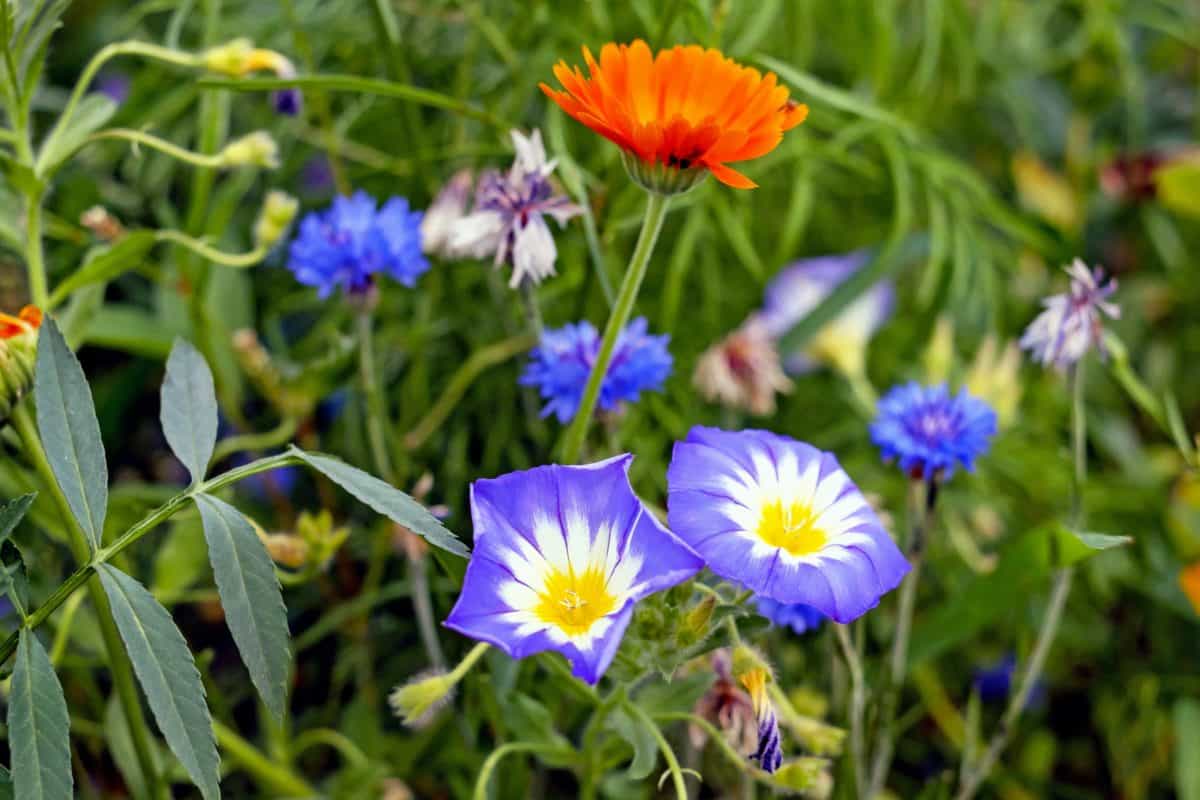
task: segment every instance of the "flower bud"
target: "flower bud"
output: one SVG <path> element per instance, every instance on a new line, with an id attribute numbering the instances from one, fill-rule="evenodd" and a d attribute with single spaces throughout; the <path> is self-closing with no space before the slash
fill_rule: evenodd
<path id="1" fill-rule="evenodd" d="M 272 190 L 266 196 L 254 229 L 256 246 L 263 249 L 268 249 L 274 246 L 284 235 L 294 219 L 298 209 L 298 201 L 284 191 Z"/>
<path id="2" fill-rule="evenodd" d="M 933 384 L 949 381 L 954 363 L 954 324 L 950 317 L 942 314 L 936 321 L 933 333 L 928 342 L 923 357 L 926 382 Z"/>
<path id="3" fill-rule="evenodd" d="M 16 317 L 0 313 L 0 423 L 7 419 L 12 410 L 30 388 L 33 382 L 38 333 L 42 320 L 42 312 L 35 306 L 25 306 Z"/>
<path id="4" fill-rule="evenodd" d="M 324 509 L 316 515 L 302 512 L 296 522 L 297 535 L 309 546 L 308 563 L 322 568 L 349 537 L 348 527 L 335 527 L 332 515 L 328 510 Z"/>
<path id="5" fill-rule="evenodd" d="M 252 41 L 247 38 L 237 38 L 224 44 L 213 47 L 201 54 L 201 62 L 208 71 L 233 77 L 242 77 L 250 71 L 247 65 L 251 54 L 254 50 Z"/>
<path id="6" fill-rule="evenodd" d="M 833 786 L 832 778 L 828 771 L 829 762 L 821 758 L 803 757 L 786 762 L 774 775 L 772 782 L 775 786 L 805 793 L 806 798 L 825 798 L 830 796 Z"/>
<path id="7" fill-rule="evenodd" d="M 710 594 L 704 596 L 702 600 L 686 612 L 680 630 L 680 638 L 686 638 L 689 643 L 697 642 L 707 634 L 717 603 L 716 597 Z"/>
<path id="8" fill-rule="evenodd" d="M 264 131 L 257 131 L 246 135 L 226 145 L 219 155 L 222 165 L 227 167 L 246 166 L 254 166 L 271 169 L 277 168 L 279 164 L 278 146 L 270 134 Z"/>
<path id="9" fill-rule="evenodd" d="M 432 720 L 436 713 L 453 699 L 455 681 L 441 670 L 420 674 L 406 684 L 396 687 L 389 696 L 388 700 L 394 714 L 399 717 L 404 724 L 413 727 L 422 727 Z"/>

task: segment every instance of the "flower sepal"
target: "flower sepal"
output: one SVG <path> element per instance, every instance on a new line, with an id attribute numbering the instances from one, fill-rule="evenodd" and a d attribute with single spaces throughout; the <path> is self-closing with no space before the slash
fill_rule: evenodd
<path id="1" fill-rule="evenodd" d="M 656 161 L 651 163 L 643 160 L 633 153 L 621 150 L 621 158 L 627 172 L 633 181 L 648 191 L 659 195 L 670 196 L 686 193 L 702 183 L 710 171 L 702 167 L 687 167 L 673 166 Z"/>

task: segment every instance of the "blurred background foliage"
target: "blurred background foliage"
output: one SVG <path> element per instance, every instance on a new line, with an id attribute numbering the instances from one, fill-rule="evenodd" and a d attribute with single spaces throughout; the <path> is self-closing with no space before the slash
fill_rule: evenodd
<path id="1" fill-rule="evenodd" d="M 299 72 L 374 79 L 306 88 L 300 117 L 275 116 L 265 90 L 215 88 L 190 74 L 127 57 L 109 62 L 99 78 L 128 91 L 113 122 L 204 152 L 260 127 L 277 137 L 283 163 L 277 171 L 213 173 L 119 141 L 91 145 L 61 173 L 47 204 L 48 261 L 52 287 L 101 244 L 79 218 L 100 204 L 127 229 L 177 227 L 233 253 L 251 249 L 254 220 L 266 189 L 285 188 L 311 209 L 350 189 L 406 196 L 420 209 L 456 169 L 507 166 L 509 127 L 542 128 L 564 184 L 592 213 L 557 236 L 560 274 L 537 290 L 547 325 L 606 318 L 605 286 L 617 282 L 639 226 L 642 194 L 624 175 L 616 150 L 551 107 L 537 87 L 558 59 L 579 63 L 579 46 L 644 37 L 654 46 L 696 42 L 776 73 L 813 112 L 775 151 L 746 170 L 762 188 L 740 193 L 708 181 L 673 207 L 636 309 L 670 336 L 677 367 L 663 394 L 650 395 L 609 426 L 603 450 L 634 451 L 634 483 L 648 503 L 663 504 L 669 447 L 695 423 L 764 426 L 835 451 L 850 473 L 900 519 L 906 481 L 869 446 L 865 417 L 846 384 L 832 371 L 803 376 L 772 418 L 744 419 L 702 402 L 689 381 L 698 354 L 758 308 L 768 278 L 796 257 L 893 246 L 901 256 L 885 265 L 900 301 L 869 351 L 868 376 L 880 391 L 901 379 L 961 376 L 986 336 L 1017 337 L 1044 294 L 1065 283 L 1057 267 L 1077 255 L 1118 275 L 1123 318 L 1113 326 L 1129 355 L 1089 370 L 1089 529 L 1134 537 L 1135 544 L 1086 563 L 1051 658 L 1044 698 L 1028 715 L 990 788 L 992 797 L 1200 799 L 1200 617 L 1179 586 L 1180 568 L 1200 557 L 1200 483 L 1185 461 L 1187 431 L 1200 429 L 1199 171 L 1186 157 L 1200 139 L 1200 5 L 1168 0 L 671 0 L 552 2 L 398 0 L 76 0 L 53 44 L 38 109 L 57 111 L 89 57 L 105 45 L 128 37 L 195 51 L 240 35 L 291 56 Z M 495 653 L 464 682 L 455 709 L 421 731 L 404 730 L 386 712 L 386 689 L 428 666 L 413 621 L 403 552 L 372 548 L 374 519 L 310 477 L 285 473 L 260 480 L 241 502 L 267 531 L 295 531 L 300 513 L 329 509 L 351 535 L 326 572 L 287 593 L 298 662 L 290 732 L 261 722 L 208 587 L 198 519 L 184 516 L 132 557 L 198 650 L 215 715 L 341 797 L 379 797 L 398 777 L 419 797 L 468 797 L 482 761 L 500 742 L 576 730 L 581 717 L 561 679 Z M 91 379 L 117 485 L 111 527 L 134 520 L 184 479 L 157 432 L 157 385 L 174 335 L 200 340 L 216 371 L 229 433 L 297 426 L 300 441 L 368 466 L 354 367 L 352 311 L 296 285 L 279 251 L 254 270 L 211 268 L 183 249 L 157 246 L 111 283 L 77 291 L 66 308 Z M 976 670 L 1028 651 L 1043 606 L 1050 569 L 1031 542 L 1068 504 L 1067 393 L 1061 376 L 1026 364 L 1016 377 L 1022 405 L 975 473 L 949 483 L 918 606 L 913 645 L 914 684 L 903 698 L 894 792 L 908 798 L 958 764 L 968 731 L 966 712 Z M 560 430 L 516 384 L 523 323 L 516 296 L 483 264 L 439 262 L 414 290 L 384 286 L 377 338 L 406 489 L 429 472 L 428 502 L 447 505 L 449 527 L 469 538 L 466 495 L 470 480 L 544 463 Z M 130 754 L 106 722 L 105 691 L 87 671 L 93 627 L 76 620 L 64 673 L 85 766 L 109 779 L 115 797 Z M 760 633 L 788 688 L 834 693 L 832 636 Z M 24 302 L 19 201 L 9 186 L 0 195 L 0 308 Z M 495 782 L 496 797 L 571 796 L 570 776 L 510 757 Z M 388 96 L 387 85 L 429 88 L 469 105 L 468 114 Z M 431 574 L 438 620 L 452 604 L 462 565 L 445 564 Z M 928 350 L 939 317 L 954 327 L 951 349 L 933 353 L 938 375 L 927 374 Z M 1115 376 L 1123 368 L 1142 377 L 1153 413 L 1133 402 Z M 15 496 L 29 481 L 10 460 L 0 464 L 0 495 Z M 235 773 L 224 782 L 229 797 L 271 795 Z M 461 396 L 440 419 L 426 417 L 458 375 Z M 609 797 L 652 797 L 653 787 L 614 781 Z M 867 627 L 886 634 L 895 608 L 886 599 Z M 37 566 L 47 585 L 63 570 L 46 551 Z M 586 233 L 593 226 L 605 274 L 595 272 Z M 442 644 L 453 662 L 468 643 L 447 633 Z M 721 766 L 692 760 L 719 788 Z M 663 699 L 664 708 L 689 709 L 694 695 Z M 984 704 L 981 717 L 990 730 L 998 708 Z"/>

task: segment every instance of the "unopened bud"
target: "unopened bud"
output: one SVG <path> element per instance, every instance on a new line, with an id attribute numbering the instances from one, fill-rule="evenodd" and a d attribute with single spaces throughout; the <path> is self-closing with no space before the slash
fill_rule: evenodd
<path id="1" fill-rule="evenodd" d="M 38 334 L 42 319 L 42 312 L 35 306 L 25 306 L 16 317 L 0 313 L 0 423 L 7 419 L 12 410 L 30 388 L 33 382 Z"/>
<path id="2" fill-rule="evenodd" d="M 772 784 L 780 788 L 803 792 L 809 798 L 825 798 L 829 796 L 833 786 L 832 779 L 828 772 L 829 762 L 823 759 L 810 757 L 802 757 L 786 762 L 772 777 Z"/>
<path id="3" fill-rule="evenodd" d="M 268 249 L 274 246 L 284 235 L 294 219 L 298 209 L 298 201 L 284 191 L 272 190 L 266 196 L 254 229 L 255 242 L 259 248 Z"/>
<path id="4" fill-rule="evenodd" d="M 452 700 L 455 682 L 450 676 L 440 671 L 419 675 L 409 682 L 394 689 L 388 699 L 393 712 L 406 725 L 413 727 L 422 727 L 432 720 L 439 710 Z"/>
<path id="5" fill-rule="evenodd" d="M 681 627 L 681 633 L 685 634 L 691 642 L 699 641 L 708 631 L 716 606 L 716 598 L 712 595 L 705 595 L 702 600 L 686 612 Z"/>
<path id="6" fill-rule="evenodd" d="M 948 380 L 954 361 L 954 328 L 953 321 L 947 316 L 943 315 L 938 317 L 933 332 L 926 347 L 923 360 L 926 378 L 928 383 L 940 383 Z"/>
<path id="7" fill-rule="evenodd" d="M 101 205 L 94 205 L 80 215 L 80 224 L 92 232 L 95 237 L 103 241 L 112 242 L 124 236 L 125 230 L 120 221 Z"/>
<path id="8" fill-rule="evenodd" d="M 224 44 L 213 47 L 205 51 L 201 56 L 201 62 L 206 69 L 215 73 L 227 75 L 231 77 L 241 77 L 249 72 L 248 66 L 250 54 L 255 50 L 252 41 L 247 38 L 237 38 Z"/>
<path id="9" fill-rule="evenodd" d="M 252 166 L 273 169 L 279 166 L 278 146 L 270 134 L 264 131 L 257 131 L 246 135 L 226 145 L 219 157 L 225 167 Z"/>

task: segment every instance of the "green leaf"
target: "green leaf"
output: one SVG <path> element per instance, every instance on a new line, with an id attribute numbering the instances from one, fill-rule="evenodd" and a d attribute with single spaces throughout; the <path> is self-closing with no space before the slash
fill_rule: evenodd
<path id="1" fill-rule="evenodd" d="M 155 718 L 168 744 L 206 800 L 219 799 L 219 760 L 204 688 L 186 641 L 168 613 L 140 583 L 110 565 L 100 564 L 96 569 L 112 608 L 114 619 Z"/>
<path id="2" fill-rule="evenodd" d="M 189 343 L 182 339 L 177 339 L 168 358 L 165 377 L 161 390 L 161 404 L 160 417 L 165 437 L 172 451 L 188 470 L 194 484 L 204 479 L 216 443 L 218 424 L 217 398 L 212 374 L 203 356 Z"/>
<path id="3" fill-rule="evenodd" d="M 12 782 L 11 776 L 7 768 L 0 765 L 0 800 L 14 800 L 14 788 Z"/>
<path id="4" fill-rule="evenodd" d="M 67 121 L 64 129 L 62 116 L 44 140 L 37 158 L 35 169 L 38 174 L 43 176 L 51 174 L 55 169 L 68 159 L 86 142 L 87 138 L 111 119 L 118 107 L 116 102 L 103 93 L 97 92 L 83 96 L 72 115 Z"/>
<path id="5" fill-rule="evenodd" d="M 633 749 L 633 758 L 627 770 L 628 777 L 633 780 L 643 780 L 652 773 L 657 762 L 658 750 L 656 740 L 644 721 L 630 714 L 623 708 L 618 707 L 609 715 L 608 726 L 617 732 Z"/>
<path id="6" fill-rule="evenodd" d="M 51 307 L 55 307 L 63 302 L 74 292 L 83 287 L 112 280 L 137 265 L 156 242 L 154 231 L 136 230 L 127 233 L 112 245 L 90 250 L 79 267 L 54 288 L 50 301 Z"/>
<path id="7" fill-rule="evenodd" d="M 469 551 L 463 543 L 440 523 L 425 507 L 405 493 L 370 475 L 335 458 L 292 448 L 291 452 L 312 468 L 323 474 L 372 509 L 424 538 L 431 544 L 460 556 L 467 558 Z"/>
<path id="8" fill-rule="evenodd" d="M 87 344 L 115 349 L 132 354 L 157 359 L 165 359 L 174 343 L 174 326 L 169 326 L 152 314 L 131 304 L 109 303 L 97 310 L 88 323 L 84 337 Z"/>
<path id="9" fill-rule="evenodd" d="M 38 427 L 51 468 L 72 512 L 94 548 L 100 547 L 106 511 L 108 490 L 108 473 L 105 454 L 90 388 L 77 358 L 67 345 L 54 320 L 48 317 L 41 327 L 36 361 L 35 388 Z"/>
<path id="10" fill-rule="evenodd" d="M 271 713 L 281 722 L 285 711 L 290 662 L 289 636 L 284 601 L 272 561 L 253 527 L 237 509 L 212 496 L 199 495 L 194 498 L 201 514 L 211 564 L 229 628 L 255 685 Z"/>
<path id="11" fill-rule="evenodd" d="M 1073 531 L 1065 526 L 1055 524 L 1047 532 L 1047 548 L 1045 552 L 1046 563 L 1053 568 L 1072 565 L 1087 559 L 1105 550 L 1126 546 L 1132 543 L 1133 539 L 1127 536 L 1117 536 L 1095 533 Z"/>
<path id="12" fill-rule="evenodd" d="M 1195 161 L 1183 161 L 1159 169 L 1153 174 L 1159 201 L 1168 209 L 1181 215 L 1193 218 L 1200 218 L 1200 164 Z"/>
<path id="13" fill-rule="evenodd" d="M 69 716 L 63 691 L 47 653 L 34 634 L 29 629 L 21 629 L 15 659 L 8 713 L 8 737 L 13 768 L 13 787 L 15 795 L 23 800 L 50 800 L 56 798 L 70 799 L 73 795 L 73 780 L 69 736 Z"/>
<path id="14" fill-rule="evenodd" d="M 13 499 L 0 507 L 0 542 L 6 541 L 13 531 L 26 514 L 37 496 L 37 492 L 32 492 Z"/>
<path id="15" fill-rule="evenodd" d="M 652 715 L 659 713 L 691 711 L 695 704 L 714 682 L 715 676 L 711 671 L 699 671 L 683 677 L 675 678 L 669 681 L 657 681 L 648 685 L 637 694 L 634 700 L 641 709 Z"/>
<path id="16" fill-rule="evenodd" d="M 1200 800 L 1200 758 L 1196 758 L 1195 744 L 1200 741 L 1200 700 L 1193 698 L 1182 698 L 1175 703 L 1173 710 L 1173 720 L 1176 745 L 1175 752 L 1175 781 L 1178 800 Z"/>
<path id="17" fill-rule="evenodd" d="M 514 693 L 504 704 L 506 722 L 517 739 L 543 744 L 554 748 L 541 753 L 539 757 L 547 765 L 564 767 L 570 765 L 574 757 L 574 750 L 569 740 L 555 728 L 552 713 L 541 702 L 524 694 Z"/>
<path id="18" fill-rule="evenodd" d="M 190 516 L 173 520 L 170 528 L 156 549 L 153 568 L 152 592 L 169 606 L 177 596 L 197 583 L 208 572 L 206 543 L 199 519 Z"/>
<path id="19" fill-rule="evenodd" d="M 114 694 L 108 702 L 104 716 L 105 746 L 130 792 L 135 800 L 159 800 L 147 785 L 139 763 L 132 735 L 118 697 Z M 155 739 L 150 749 L 150 755 L 156 770 L 161 772 L 161 752 Z"/>

